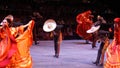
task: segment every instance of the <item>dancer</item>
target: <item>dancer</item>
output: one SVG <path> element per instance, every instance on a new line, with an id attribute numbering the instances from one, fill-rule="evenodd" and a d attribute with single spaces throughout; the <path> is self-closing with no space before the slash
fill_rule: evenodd
<path id="1" fill-rule="evenodd" d="M 106 51 L 106 59 L 105 63 L 104 68 L 120 68 L 120 18 L 115 18 L 114 21 L 114 38 L 112 42 L 109 46 Z"/>
<path id="2" fill-rule="evenodd" d="M 38 12 L 33 12 L 33 14 L 31 18 L 32 18 L 35 22 L 33 30 L 33 38 L 35 45 L 39 44 L 38 41 L 37 37 L 38 33 L 38 29 L 39 29 L 41 22 L 42 17 L 43 18 L 41 14 Z"/>
<path id="3" fill-rule="evenodd" d="M 103 25 L 101 24 L 106 24 L 106 22 L 102 16 L 98 15 L 97 17 L 97 21 L 92 25 L 99 28 L 100 31 L 101 29 L 99 26 Z M 92 34 L 93 39 L 92 48 L 96 47 L 96 42 L 98 39 L 98 31 L 96 31 L 93 33 Z"/>
<path id="4" fill-rule="evenodd" d="M 54 47 L 55 53 L 54 57 L 59 58 L 60 48 L 60 47 L 62 40 L 62 35 L 61 28 L 64 26 L 56 24 L 56 21 L 53 19 L 49 19 L 47 20 L 46 20 L 43 26 L 43 30 L 46 32 L 51 32 L 51 35 L 49 36 L 53 37 L 54 43 Z"/>
<path id="5" fill-rule="evenodd" d="M 106 30 L 100 28 L 102 24 L 106 24 L 106 21 L 104 20 L 104 18 L 99 15 L 97 16 L 97 21 L 94 23 L 93 26 L 91 27 L 91 29 L 87 30 L 87 33 L 92 33 L 93 34 L 93 43 L 94 43 L 94 46 L 97 40 L 99 40 L 101 43 L 99 49 L 98 49 L 98 54 L 97 54 L 97 57 L 95 62 L 93 62 L 94 64 L 98 65 L 100 63 L 100 65 L 103 65 L 104 53 L 105 52 L 107 46 L 109 45 L 109 39 L 108 36 L 109 36 L 109 31 L 106 31 Z M 103 47 L 104 47 L 104 51 L 103 51 Z M 101 59 L 101 63 L 100 63 L 100 59 Z M 103 54 L 102 54 L 102 51 L 103 51 Z M 103 56 L 101 57 L 101 55 Z M 95 39 L 94 39 L 95 38 Z M 102 58 L 102 59 L 101 58 Z"/>
<path id="6" fill-rule="evenodd" d="M 76 31 L 77 34 L 81 37 L 87 41 L 90 40 L 88 41 L 93 41 L 92 36 L 92 34 L 89 34 L 85 32 L 89 29 L 90 29 L 93 23 L 92 19 L 94 16 L 93 17 L 92 12 L 93 11 L 89 10 L 87 11 L 86 11 L 77 15 L 76 18 L 77 23 L 78 23 Z M 87 42 L 86 41 L 86 43 L 87 43 Z"/>
<path id="7" fill-rule="evenodd" d="M 30 46 L 32 45 L 33 39 L 32 34 L 32 30 L 34 25 L 34 21 L 33 20 L 29 21 L 29 23 L 25 25 L 23 25 L 16 27 L 12 27 L 13 23 L 13 19 L 14 19 L 12 15 L 8 15 L 8 17 L 7 15 L 1 24 L 2 26 L 0 30 L 1 31 L 0 33 L 0 37 L 1 41 L 0 42 L 0 46 L 3 46 L 1 47 L 0 48 L 1 48 L 0 55 L 0 67 L 3 68 L 32 68 L 32 58 L 30 54 Z"/>

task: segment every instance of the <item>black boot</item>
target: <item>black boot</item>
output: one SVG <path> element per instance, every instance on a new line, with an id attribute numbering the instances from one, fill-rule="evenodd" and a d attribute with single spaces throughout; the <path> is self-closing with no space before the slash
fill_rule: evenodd
<path id="1" fill-rule="evenodd" d="M 97 62 L 93 62 L 91 63 L 96 64 L 96 66 L 100 63 L 96 61 Z"/>
<path id="2" fill-rule="evenodd" d="M 59 55 L 54 55 L 54 57 L 59 58 Z"/>
<path id="3" fill-rule="evenodd" d="M 103 63 L 100 63 L 99 66 L 103 66 Z"/>

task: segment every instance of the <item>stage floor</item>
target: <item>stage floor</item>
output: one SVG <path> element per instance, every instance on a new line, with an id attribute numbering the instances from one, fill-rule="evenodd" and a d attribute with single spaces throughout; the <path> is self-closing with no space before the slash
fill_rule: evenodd
<path id="1" fill-rule="evenodd" d="M 53 47 L 54 45 L 52 40 L 48 41 L 39 41 L 39 44 L 35 45 L 33 44 L 30 50 L 31 50 L 31 53 L 33 61 L 33 68 L 104 68 L 101 66 L 97 66 L 91 63 L 94 61 L 95 61 L 97 54 L 97 53 L 99 46 L 100 43 L 97 43 L 97 47 L 93 49 L 92 49 L 91 45 L 91 41 L 89 44 L 84 43 L 87 41 L 83 40 L 63 40 L 62 44 L 61 45 L 60 54 L 59 58 L 57 58 L 53 57 L 54 53 L 54 47 Z"/>

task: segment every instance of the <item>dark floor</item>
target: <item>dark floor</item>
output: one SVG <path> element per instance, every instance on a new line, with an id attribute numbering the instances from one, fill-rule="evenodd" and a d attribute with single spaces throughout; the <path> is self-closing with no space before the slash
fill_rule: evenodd
<path id="1" fill-rule="evenodd" d="M 53 42 L 52 40 L 50 41 L 39 41 L 39 44 L 37 45 L 32 44 L 34 45 L 31 48 L 31 53 L 33 60 L 33 68 L 104 68 L 101 66 L 97 66 L 93 64 L 92 65 L 92 61 L 95 61 L 97 53 L 98 47 L 99 47 L 99 43 L 97 43 L 97 47 L 93 49 L 91 47 L 91 41 L 90 44 L 85 44 L 85 40 L 63 40 L 62 45 L 61 43 L 61 48 L 60 57 L 58 58 L 53 57 L 54 53 Z"/>

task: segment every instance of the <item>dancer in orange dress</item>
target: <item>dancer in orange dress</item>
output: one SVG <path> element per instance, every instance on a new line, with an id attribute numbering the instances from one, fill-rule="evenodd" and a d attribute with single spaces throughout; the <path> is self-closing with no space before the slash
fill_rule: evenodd
<path id="1" fill-rule="evenodd" d="M 106 51 L 106 59 L 105 63 L 104 68 L 120 68 L 120 18 L 115 18 L 114 21 L 114 38 L 112 42 L 108 47 Z"/>
<path id="2" fill-rule="evenodd" d="M 6 23 L 7 21 L 7 20 L 11 23 L 13 19 L 13 18 L 11 15 L 7 17 L 11 17 L 11 19 L 7 19 L 9 18 L 3 20 L 2 23 L 0 23 L 1 24 L 0 29 L 0 68 L 4 68 L 9 64 L 12 57 L 12 55 L 14 55 L 17 50 L 17 41 L 16 43 L 15 39 L 11 33 L 9 28 L 8 25 L 4 25 L 8 23 Z M 9 26 L 11 26 L 10 24 Z"/>
<path id="3" fill-rule="evenodd" d="M 23 25 L 16 27 L 12 27 L 13 17 L 12 15 L 9 15 L 6 17 L 5 18 L 1 24 L 2 26 L 0 30 L 3 30 L 0 33 L 1 38 L 0 45 L 1 46 L 0 49 L 1 50 L 0 53 L 0 67 L 3 68 L 32 68 L 32 58 L 30 54 L 30 48 L 32 44 L 33 40 L 32 31 L 34 25 L 34 21 L 33 20 L 29 21 L 29 23 L 25 25 Z M 6 35 L 3 37 L 1 36 Z M 13 43 L 14 45 L 14 46 L 12 45 Z M 12 39 L 13 41 L 10 40 Z M 4 47 L 4 51 L 3 49 Z M 4 61 L 5 60 L 7 61 Z"/>

